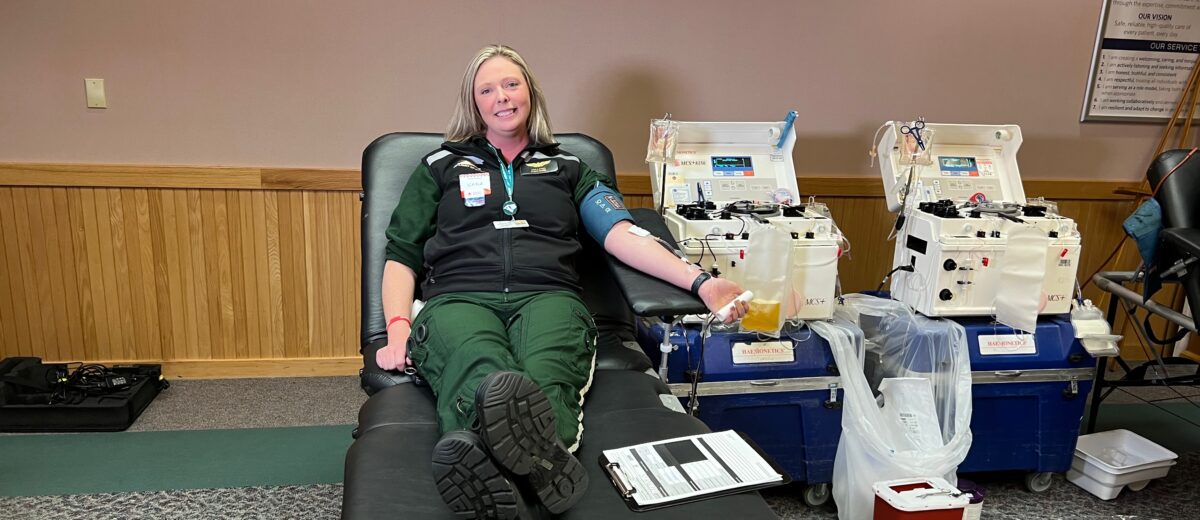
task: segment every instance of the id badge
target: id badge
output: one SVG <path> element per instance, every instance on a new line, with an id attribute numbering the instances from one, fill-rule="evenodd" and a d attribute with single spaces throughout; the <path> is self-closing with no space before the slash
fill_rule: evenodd
<path id="1" fill-rule="evenodd" d="M 480 197 L 491 194 L 490 175 L 485 172 L 477 172 L 479 173 L 459 174 L 460 194 L 464 199 L 473 194 Z"/>
<path id="2" fill-rule="evenodd" d="M 484 191 L 477 189 L 473 189 L 462 192 L 465 207 L 480 207 L 484 205 L 485 201 L 485 195 Z"/>
<path id="3" fill-rule="evenodd" d="M 529 223 L 525 220 L 499 220 L 493 222 L 494 227 L 499 230 L 518 228 L 529 228 Z"/>

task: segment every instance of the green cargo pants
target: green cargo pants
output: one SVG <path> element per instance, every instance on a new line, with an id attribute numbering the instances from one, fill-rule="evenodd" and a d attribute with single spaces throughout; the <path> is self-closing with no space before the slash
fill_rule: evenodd
<path id="1" fill-rule="evenodd" d="M 419 374 L 428 381 L 436 397 L 440 433 L 469 428 L 475 419 L 474 397 L 477 387 L 488 374 L 498 371 L 521 372 L 543 390 L 553 407 L 559 437 L 572 452 L 577 448 L 582 428 L 582 407 L 584 395 L 591 383 L 597 336 L 596 327 L 584 303 L 576 294 L 565 291 L 549 292 L 498 293 L 482 292 L 441 294 L 429 300 L 414 321 L 410 338 L 410 356 Z"/>

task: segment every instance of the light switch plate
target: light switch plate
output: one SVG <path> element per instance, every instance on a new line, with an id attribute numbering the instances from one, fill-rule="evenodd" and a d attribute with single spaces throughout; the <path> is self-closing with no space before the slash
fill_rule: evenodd
<path id="1" fill-rule="evenodd" d="M 103 79 L 85 79 L 85 87 L 87 99 L 87 104 L 88 108 L 107 108 L 106 98 Z"/>

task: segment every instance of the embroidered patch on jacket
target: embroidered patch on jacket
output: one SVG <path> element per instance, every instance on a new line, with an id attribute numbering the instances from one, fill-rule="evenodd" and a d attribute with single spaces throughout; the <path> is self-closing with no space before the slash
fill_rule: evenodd
<path id="1" fill-rule="evenodd" d="M 471 172 L 480 173 L 484 173 L 484 171 L 471 161 L 467 159 L 463 159 L 456 162 L 451 168 L 461 168 L 467 170 Z"/>
<path id="2" fill-rule="evenodd" d="M 557 162 L 551 159 L 546 159 L 544 160 L 528 162 L 523 165 L 521 171 L 521 175 L 537 175 L 556 172 L 558 171 L 558 166 Z"/>

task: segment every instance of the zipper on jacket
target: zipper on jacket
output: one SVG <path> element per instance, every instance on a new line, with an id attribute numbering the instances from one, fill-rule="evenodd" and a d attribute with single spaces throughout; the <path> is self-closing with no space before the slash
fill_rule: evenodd
<path id="1" fill-rule="evenodd" d="M 510 290 L 509 286 L 512 263 L 511 252 L 511 229 L 504 229 L 502 236 L 503 266 L 503 292 L 507 294 Z"/>
<path id="2" fill-rule="evenodd" d="M 503 274 L 502 291 L 507 295 L 510 291 L 510 280 L 512 265 L 512 233 L 511 229 L 504 229 L 502 235 L 503 269 Z M 506 165 L 506 161 L 498 149 L 497 149 L 488 142 L 488 146 L 495 156 L 499 165 L 503 169 Z M 510 171 L 515 169 L 526 157 L 528 151 L 524 150 L 516 157 L 512 163 L 507 163 Z M 509 201 L 512 197 L 510 192 Z M 515 181 L 515 171 L 513 180 Z"/>

